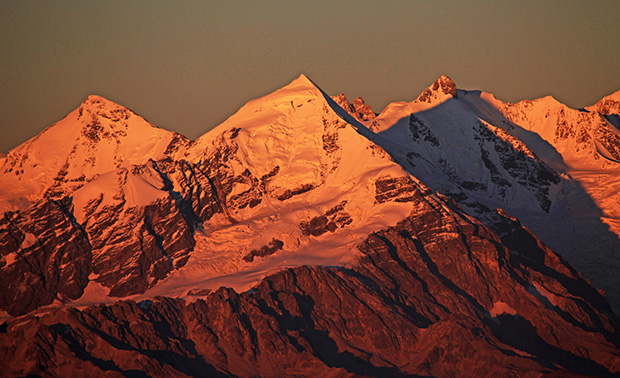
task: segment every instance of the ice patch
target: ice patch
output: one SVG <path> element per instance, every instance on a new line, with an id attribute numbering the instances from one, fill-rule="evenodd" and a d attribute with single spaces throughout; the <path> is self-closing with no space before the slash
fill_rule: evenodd
<path id="1" fill-rule="evenodd" d="M 511 306 L 504 302 L 500 301 L 496 302 L 495 302 L 493 307 L 489 312 L 489 313 L 492 317 L 496 317 L 499 315 L 517 315 L 517 312 Z"/>
<path id="2" fill-rule="evenodd" d="M 100 208 L 107 205 L 115 205 L 118 201 L 117 197 L 120 195 L 124 198 L 126 207 L 146 206 L 168 196 L 168 192 L 159 188 L 164 187 L 161 177 L 155 172 L 151 166 L 135 166 L 130 170 L 126 168 L 121 168 L 101 175 L 85 185 L 73 194 L 73 202 L 75 207 L 74 214 L 77 221 L 81 224 L 85 223 L 89 215 L 85 213 L 85 209 L 98 201 L 97 207 Z"/>
<path id="3" fill-rule="evenodd" d="M 13 264 L 16 260 L 18 256 L 16 252 L 12 252 L 7 255 L 3 257 L 4 260 L 6 264 L 5 266 L 9 266 Z"/>
<path id="4" fill-rule="evenodd" d="M 110 304 L 119 299 L 108 297 L 110 289 L 105 287 L 101 284 L 94 281 L 90 281 L 85 289 L 83 294 L 80 298 L 75 301 L 71 303 L 71 305 L 78 308 L 98 304 Z"/>
<path id="5" fill-rule="evenodd" d="M 28 248 L 36 243 L 37 239 L 35 235 L 30 233 L 26 233 L 25 236 L 24 240 L 22 242 L 20 247 L 21 249 L 25 249 Z"/>

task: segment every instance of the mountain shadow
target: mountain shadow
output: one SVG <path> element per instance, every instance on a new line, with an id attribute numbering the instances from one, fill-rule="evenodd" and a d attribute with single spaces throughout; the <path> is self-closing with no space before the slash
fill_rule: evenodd
<path id="1" fill-rule="evenodd" d="M 620 256 L 614 251 L 620 251 L 620 239 L 602 219 L 606 215 L 579 181 L 571 177 L 562 156 L 552 145 L 537 134 L 513 123 L 490 104 L 477 104 L 486 107 L 485 111 L 474 112 L 459 98 L 451 98 L 425 110 L 408 113 L 370 138 L 382 147 L 407 171 L 436 191 L 452 198 L 468 214 L 478 218 L 493 230 L 498 223 L 497 208 L 517 218 L 553 250 L 563 256 L 597 287 L 604 289 L 615 312 L 620 314 Z M 458 91 L 460 95 L 475 96 L 473 101 L 484 102 L 479 92 Z"/>

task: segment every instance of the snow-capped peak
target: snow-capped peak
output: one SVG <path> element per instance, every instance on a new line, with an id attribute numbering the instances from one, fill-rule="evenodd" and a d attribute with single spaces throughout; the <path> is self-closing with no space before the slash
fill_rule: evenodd
<path id="1" fill-rule="evenodd" d="M 341 116 L 352 118 L 337 106 L 329 104 L 330 98 L 308 78 L 303 74 L 287 85 L 265 96 L 252 100 L 247 103 L 234 114 L 221 124 L 209 132 L 197 139 L 192 149 L 201 154 L 205 147 L 211 145 L 211 141 L 228 130 L 234 128 L 244 130 L 251 134 L 255 131 L 265 128 L 273 128 L 280 123 L 289 127 L 290 123 L 286 122 L 286 118 L 296 118 L 300 113 L 314 113 L 316 105 L 328 112 L 331 107 L 332 111 L 345 113 Z M 313 126 L 322 129 L 322 125 L 313 125 Z"/>
<path id="2" fill-rule="evenodd" d="M 97 95 L 89 95 L 78 108 L 78 112 L 82 115 L 86 114 L 91 115 L 102 116 L 106 118 L 117 118 L 122 112 L 127 117 L 134 114 L 131 110 L 101 96 Z"/>
<path id="3" fill-rule="evenodd" d="M 249 102 L 223 123 L 196 140 L 183 157 L 184 161 L 194 163 L 200 173 L 195 177 L 206 177 L 204 188 L 214 188 L 220 213 L 202 221 L 203 233 L 198 233 L 195 252 L 185 268 L 146 294 L 153 296 L 173 289 L 183 296 L 192 285 L 215 288 L 225 284 L 244 291 L 264 271 L 292 265 L 314 263 L 333 266 L 346 264 L 358 254 L 354 247 L 369 233 L 400 221 L 413 210 L 411 204 L 403 199 L 396 201 L 373 200 L 381 191 L 398 192 L 395 188 L 410 183 L 408 174 L 380 147 L 369 138 L 372 133 L 342 108 L 305 76 L 301 76 L 288 85 L 263 97 Z M 187 174 L 170 177 L 175 193 L 186 193 Z M 200 266 L 213 266 L 212 270 L 195 272 Z M 206 197 L 202 194 L 198 200 L 205 204 Z M 266 250 L 271 257 L 263 259 Z"/>
<path id="4" fill-rule="evenodd" d="M 0 212 L 25 208 L 45 193 L 53 197 L 67 195 L 99 175 L 127 165 L 142 164 L 149 160 L 163 157 L 173 141 L 182 138 L 178 134 L 157 128 L 130 110 L 100 96 L 91 95 L 79 107 L 57 123 L 47 128 L 38 135 L 9 152 L 8 156 L 0 162 L 0 179 L 5 184 L 0 189 Z"/>
<path id="5" fill-rule="evenodd" d="M 449 101 L 458 99 L 458 91 L 455 83 L 447 76 L 443 75 L 425 89 L 417 99 L 411 102 L 405 102 L 403 101 L 390 103 L 386 107 L 373 121 L 371 128 L 375 132 L 380 133 L 386 130 L 404 118 L 408 117 L 413 114 L 429 110 Z M 461 92 L 467 93 L 465 90 Z"/>
<path id="6" fill-rule="evenodd" d="M 293 80 L 290 84 L 283 88 L 301 86 L 299 87 L 311 86 L 317 88 L 316 84 L 304 74 L 300 74 L 300 75 L 297 79 Z"/>
<path id="7" fill-rule="evenodd" d="M 102 96 L 94 94 L 91 94 L 82 102 L 81 107 L 93 106 L 98 108 L 105 107 L 122 107 L 122 106 Z"/>
<path id="8" fill-rule="evenodd" d="M 438 102 L 442 102 L 449 98 L 458 98 L 456 84 L 447 76 L 443 75 L 436 80 L 433 84 L 423 91 L 416 101 L 421 102 L 433 103 Z"/>
<path id="9" fill-rule="evenodd" d="M 620 114 L 620 89 L 614 93 L 605 97 L 593 105 L 585 108 L 587 110 L 591 112 L 597 112 L 605 115 L 616 114 Z"/>

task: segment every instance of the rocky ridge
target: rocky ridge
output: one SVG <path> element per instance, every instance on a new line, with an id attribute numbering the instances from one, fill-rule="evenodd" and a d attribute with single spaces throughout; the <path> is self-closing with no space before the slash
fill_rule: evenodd
<path id="1" fill-rule="evenodd" d="M 356 97 L 352 103 L 349 102 L 344 94 L 340 93 L 339 95 L 331 97 L 340 107 L 346 111 L 356 119 L 362 122 L 368 121 L 372 121 L 377 115 L 372 109 L 369 105 L 365 104 L 364 100 L 360 97 Z"/>
<path id="2" fill-rule="evenodd" d="M 550 374 L 610 376 L 620 370 L 618 322 L 601 294 L 511 218 L 503 218 L 501 239 L 479 222 L 450 207 L 424 187 L 411 181 L 404 190 L 417 209 L 396 225 L 372 234 L 357 246 L 363 255 L 356 267 L 296 267 L 266 277 L 254 289 L 240 293 L 224 287 L 192 303 L 170 298 L 156 298 L 139 302 L 123 301 L 111 305 L 43 311 L 4 323 L 0 335 L 5 376 L 21 376 L 29 374 L 87 374 L 169 376 L 333 376 L 477 376 L 515 375 L 524 377 Z M 397 195 L 385 201 L 395 201 L 403 197 Z"/>
<path id="3" fill-rule="evenodd" d="M 164 294 L 185 297 L 190 290 L 216 289 L 221 283 L 207 280 L 255 269 L 270 270 L 303 263 L 345 264 L 357 254 L 353 246 L 369 233 L 402 219 L 411 210 L 408 204 L 367 204 L 366 195 L 372 195 L 377 177 L 403 177 L 407 174 L 382 150 L 364 137 L 333 110 L 336 105 L 304 76 L 284 88 L 247 105 L 218 128 L 192 144 L 164 133 L 167 145 L 160 156 L 139 164 L 127 162 L 83 181 L 80 187 L 66 187 L 60 200 L 49 192 L 27 210 L 5 213 L 5 223 L 0 225 L 0 242 L 7 246 L 0 261 L 0 271 L 8 274 L 2 290 L 6 297 L 2 307 L 12 315 L 19 315 L 44 305 L 59 304 L 88 299 L 92 290 L 105 290 L 108 297 L 149 296 Z M 27 220 L 45 219 L 48 201 L 62 201 L 63 207 L 57 210 L 73 227 L 61 230 L 69 241 L 80 240 L 81 278 L 69 289 L 57 288 L 39 268 L 30 270 L 28 260 L 39 260 L 49 253 L 42 245 L 48 243 L 61 252 L 68 248 L 63 241 L 43 229 L 31 230 Z M 45 260 L 46 269 L 70 275 L 74 267 L 71 260 Z M 244 288 L 259 281 L 260 275 L 247 282 L 230 279 L 226 285 Z M 34 300 L 25 304 L 19 299 L 24 290 L 31 290 Z M 24 270 L 46 284 L 33 286 Z M 322 243 L 327 243 L 324 255 L 310 252 Z M 57 129 L 73 126 L 58 123 Z M 36 139 L 28 143 L 39 149 Z"/>
<path id="4" fill-rule="evenodd" d="M 619 167 L 616 161 L 618 134 L 612 121 L 604 114 L 571 109 L 549 97 L 532 101 L 526 100 L 516 104 L 504 103 L 487 93 L 457 89 L 453 96 L 455 84 L 446 77 L 434 82 L 416 101 L 390 104 L 373 122 L 365 123 L 379 134 L 375 141 L 384 148 L 407 170 L 432 188 L 453 198 L 470 214 L 492 225 L 495 209 L 499 208 L 518 218 L 548 245 L 567 259 L 598 286 L 606 289 L 615 308 L 620 308 L 620 297 L 616 289 L 620 283 L 615 272 L 620 265 L 620 257 L 615 253 L 620 247 L 620 220 L 617 208 L 618 196 L 612 188 L 616 187 Z M 608 268 L 602 268 L 600 261 L 606 261 Z"/>
<path id="5" fill-rule="evenodd" d="M 440 78 L 414 102 L 392 104 L 374 120 L 365 120 L 356 109 L 337 106 L 345 97 L 330 98 L 303 75 L 284 88 L 247 104 L 220 126 L 194 142 L 156 128 L 131 113 L 110 111 L 123 108 L 100 98 L 89 98 L 70 118 L 106 114 L 100 130 L 91 123 L 64 122 L 66 130 L 80 130 L 72 147 L 57 162 L 77 161 L 75 156 L 95 156 L 91 171 L 69 162 L 66 175 L 45 183 L 40 195 L 21 199 L 18 191 L 0 222 L 1 307 L 13 315 L 0 324 L 1 369 L 4 376 L 50 375 L 169 376 L 498 376 L 582 375 L 611 376 L 620 372 L 619 324 L 604 295 L 518 222 L 497 207 L 523 200 L 529 212 L 556 215 L 558 185 L 566 187 L 565 173 L 530 139 L 516 136 L 517 125 L 496 123 L 488 105 L 474 102 L 469 92 L 458 90 L 449 77 Z M 145 146 L 107 131 L 113 143 L 107 143 L 106 128 L 124 130 L 130 136 L 134 127 L 154 136 Z M 19 173 L 24 184 L 40 169 L 52 172 L 57 168 L 37 164 Z M 101 156 L 114 156 L 112 167 L 98 163 Z M 66 185 L 78 173 L 84 176 L 79 185 Z M 24 144 L 33 151 L 39 150 L 37 138 Z M 3 164 L 12 164 L 20 154 L 11 152 Z M 96 155 L 115 143 L 114 153 Z M 47 130 L 61 131 L 62 122 Z M 82 130 L 94 131 L 87 139 Z M 18 175 L 6 168 L 4 175 Z"/>

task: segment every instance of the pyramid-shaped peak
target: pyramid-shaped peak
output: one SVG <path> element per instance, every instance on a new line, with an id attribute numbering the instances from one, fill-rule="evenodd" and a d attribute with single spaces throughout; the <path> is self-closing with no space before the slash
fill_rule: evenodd
<path id="1" fill-rule="evenodd" d="M 240 111 L 243 113 L 246 111 L 254 112 L 256 107 L 260 108 L 265 106 L 265 104 L 272 104 L 268 106 L 272 106 L 274 104 L 295 102 L 300 103 L 313 98 L 317 98 L 321 99 L 327 96 L 322 90 L 307 77 L 302 74 L 285 86 L 267 95 L 248 102 Z"/>
<path id="2" fill-rule="evenodd" d="M 440 90 L 444 94 L 448 94 L 454 97 L 457 97 L 457 89 L 456 85 L 452 79 L 445 75 L 443 75 L 435 81 L 432 86 L 432 90 L 436 91 Z"/>
<path id="3" fill-rule="evenodd" d="M 286 99 L 291 96 L 300 97 L 298 96 L 307 97 L 315 97 L 324 95 L 323 91 L 313 82 L 308 77 L 302 74 L 287 85 L 266 96 L 250 102 L 251 103 L 255 101 L 261 102 L 264 101 L 281 101 L 282 99 Z"/>
<path id="4" fill-rule="evenodd" d="M 315 83 L 311 80 L 306 76 L 306 75 L 302 74 L 294 80 L 288 85 L 285 87 L 311 87 L 318 88 Z"/>
<path id="5" fill-rule="evenodd" d="M 78 109 L 80 116 L 87 114 L 94 115 L 116 120 L 121 118 L 126 119 L 134 114 L 131 110 L 108 99 L 98 95 L 89 95 L 82 103 Z"/>
<path id="6" fill-rule="evenodd" d="M 356 108 L 360 106 L 362 106 L 366 105 L 364 101 L 361 97 L 359 97 L 359 96 L 355 98 L 353 102 L 353 106 Z"/>
<path id="7" fill-rule="evenodd" d="M 449 98 L 458 98 L 456 85 L 452 79 L 446 75 L 442 75 L 430 86 L 423 91 L 416 101 L 419 102 L 435 103 L 437 101 L 441 102 Z"/>
<path id="8" fill-rule="evenodd" d="M 620 90 L 619 90 L 603 98 L 595 104 L 584 109 L 593 112 L 597 112 L 606 115 L 616 114 L 620 114 Z"/>
<path id="9" fill-rule="evenodd" d="M 306 75 L 302 73 L 296 80 L 300 80 L 305 81 L 312 83 L 312 82 Z"/>
<path id="10" fill-rule="evenodd" d="M 303 73 L 289 84 L 283 88 L 282 89 L 286 88 L 289 89 L 310 89 L 314 90 L 319 89 L 317 85 L 305 75 Z"/>
<path id="11" fill-rule="evenodd" d="M 121 107 L 120 105 L 110 100 L 99 95 L 91 94 L 93 95 L 89 95 L 83 102 L 82 105 L 91 106 L 95 106 L 100 107 L 105 106 L 107 107 L 112 106 L 117 107 Z"/>

